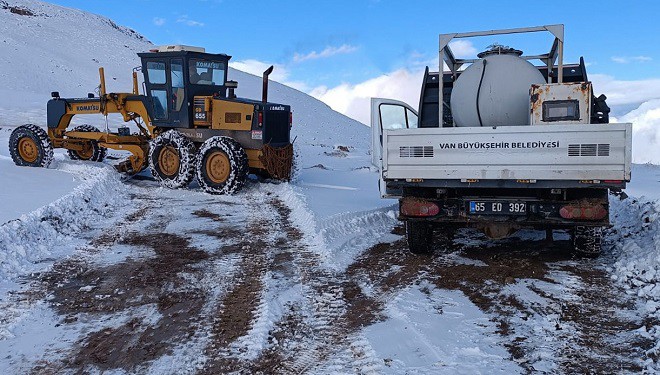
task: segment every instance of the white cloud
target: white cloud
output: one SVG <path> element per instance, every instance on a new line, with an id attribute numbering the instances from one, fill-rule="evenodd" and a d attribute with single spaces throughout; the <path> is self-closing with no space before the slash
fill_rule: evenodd
<path id="1" fill-rule="evenodd" d="M 636 109 L 617 119 L 611 118 L 611 122 L 629 122 L 633 124 L 633 162 L 638 163 L 649 163 L 660 164 L 660 99 L 656 99 L 645 102 Z"/>
<path id="2" fill-rule="evenodd" d="M 646 56 L 640 56 L 615 56 L 611 57 L 611 60 L 616 63 L 625 64 L 633 62 L 643 63 L 644 62 L 648 62 L 654 60 L 650 57 Z"/>
<path id="3" fill-rule="evenodd" d="M 290 72 L 284 65 L 268 63 L 252 59 L 247 59 L 249 60 L 235 61 L 230 62 L 230 67 L 248 73 L 261 77 L 264 71 L 272 65 L 274 66 L 273 73 L 268 77 L 270 79 L 305 92 L 308 88 L 304 83 L 296 81 L 289 81 Z"/>
<path id="4" fill-rule="evenodd" d="M 467 40 L 456 40 L 449 43 L 450 48 L 456 58 L 476 58 L 477 50 L 471 42 Z"/>
<path id="5" fill-rule="evenodd" d="M 157 26 L 161 26 L 165 24 L 166 23 L 166 19 L 165 18 L 155 17 L 153 19 L 153 24 Z"/>
<path id="6" fill-rule="evenodd" d="M 358 47 L 346 44 L 344 44 L 338 47 L 333 46 L 329 46 L 320 52 L 315 51 L 305 54 L 294 53 L 293 62 L 302 62 L 304 61 L 330 57 L 335 55 L 344 54 L 348 54 L 357 51 Z"/>
<path id="7" fill-rule="evenodd" d="M 231 67 L 244 72 L 259 76 L 262 76 L 263 72 L 267 69 L 272 65 L 275 67 L 273 72 L 269 78 L 279 82 L 286 81 L 289 76 L 289 73 L 285 67 L 281 65 L 277 64 L 271 64 L 264 62 L 252 59 L 246 60 L 229 62 Z"/>
<path id="8" fill-rule="evenodd" d="M 377 97 L 395 99 L 408 103 L 414 109 L 418 108 L 419 97 L 423 75 L 423 70 L 411 71 L 404 69 L 400 69 L 393 72 L 356 84 L 345 83 L 333 88 L 328 88 L 324 86 L 318 87 L 311 91 L 310 94 L 326 103 L 333 109 L 365 124 L 370 124 L 370 98 Z"/>
<path id="9" fill-rule="evenodd" d="M 189 18 L 188 15 L 182 15 L 177 18 L 176 22 L 178 23 L 182 23 L 188 26 L 191 26 L 196 27 L 194 26 L 203 27 L 205 24 L 202 22 L 197 21 Z"/>
<path id="10" fill-rule="evenodd" d="M 611 76 L 599 74 L 592 74 L 588 76 L 593 83 L 595 95 L 604 94 L 608 97 L 607 103 L 611 106 L 636 104 L 637 105 L 652 99 L 660 99 L 660 79 L 634 80 L 618 80 Z"/>

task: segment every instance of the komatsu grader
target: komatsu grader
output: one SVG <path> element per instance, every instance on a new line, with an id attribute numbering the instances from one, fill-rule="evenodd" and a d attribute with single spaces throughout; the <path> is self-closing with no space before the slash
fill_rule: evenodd
<path id="1" fill-rule="evenodd" d="M 72 160 L 103 161 L 108 148 L 131 152 L 131 156 L 116 167 L 121 171 L 130 174 L 138 173 L 148 166 L 156 180 L 168 188 L 184 188 L 196 177 L 204 191 L 215 194 L 232 194 L 243 186 L 250 172 L 273 179 L 288 180 L 290 176 L 293 157 L 293 146 L 290 140 L 292 117 L 290 106 L 267 101 L 268 76 L 273 70 L 272 66 L 264 72 L 262 101 L 235 97 L 236 81 L 227 81 L 228 54 L 207 54 L 203 48 L 183 46 L 165 46 L 138 54 L 142 65 L 133 72 L 133 89 L 131 93 L 107 93 L 103 69 L 99 68 L 100 78 L 99 95 L 89 94 L 87 98 L 62 99 L 58 92 L 53 92 L 47 106 L 47 132 L 36 125 L 24 125 L 15 129 L 11 135 L 9 145 L 13 161 L 20 166 L 47 167 L 53 158 L 53 148 L 64 148 Z M 69 128 L 74 115 L 100 114 L 105 115 L 105 132 L 88 124 Z M 116 132 L 109 130 L 107 116 L 112 113 L 122 114 L 124 122 L 133 122 L 140 132 L 131 134 L 129 127 L 119 127 Z M 138 70 L 144 74 L 143 95 L 139 94 Z"/>

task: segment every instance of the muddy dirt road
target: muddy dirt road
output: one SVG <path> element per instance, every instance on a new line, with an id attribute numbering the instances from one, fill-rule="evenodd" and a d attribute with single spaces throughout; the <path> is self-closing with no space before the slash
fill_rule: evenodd
<path id="1" fill-rule="evenodd" d="M 596 260 L 573 260 L 567 252 L 568 244 L 560 239 L 550 244 L 536 237 L 490 242 L 473 232 L 436 233 L 436 253 L 429 257 L 409 255 L 402 237 L 363 250 L 346 269 L 334 267 L 311 245 L 310 236 L 295 225 L 291 210 L 272 189 L 253 187 L 237 197 L 213 197 L 193 191 L 171 191 L 155 188 L 150 181 L 132 182 L 130 207 L 89 226 L 73 256 L 55 263 L 50 271 L 28 277 L 12 297 L 12 306 L 23 306 L 26 312 L 14 323 L 14 337 L 3 342 L 4 358 L 15 373 L 209 373 L 449 373 L 461 372 L 517 373 L 630 373 L 641 371 L 650 360 L 645 351 L 654 345 L 639 329 L 654 322 L 644 321 L 633 299 L 614 286 L 607 274 L 608 255 Z M 401 235 L 402 229 L 397 226 L 391 232 Z"/>

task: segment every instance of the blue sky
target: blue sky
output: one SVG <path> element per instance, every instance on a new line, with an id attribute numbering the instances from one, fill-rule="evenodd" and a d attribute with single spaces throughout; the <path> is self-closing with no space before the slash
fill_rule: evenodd
<path id="1" fill-rule="evenodd" d="M 656 19 L 660 11 L 660 1 L 560 1 L 548 2 L 475 0 L 467 2 L 363 0 L 305 1 L 194 0 L 186 1 L 140 0 L 127 3 L 111 1 L 53 0 L 54 3 L 103 15 L 118 23 L 135 29 L 156 44 L 178 43 L 203 46 L 210 52 L 222 52 L 233 56 L 233 61 L 244 61 L 255 70 L 261 67 L 258 63 L 276 64 L 280 74 L 279 79 L 320 97 L 328 90 L 343 84 L 351 87 L 403 69 L 410 71 L 406 78 L 414 78 L 414 85 L 419 86 L 419 69 L 437 58 L 438 33 L 456 32 L 562 23 L 566 26 L 565 62 L 576 62 L 582 54 L 589 65 L 589 73 L 609 76 L 617 80 L 645 80 L 660 77 L 660 22 Z M 495 41 L 513 46 L 526 52 L 548 52 L 552 36 L 540 34 L 530 39 L 514 38 L 476 39 L 467 48 L 468 52 L 478 51 Z"/>
<path id="2" fill-rule="evenodd" d="M 624 79 L 637 79 L 657 76 L 660 65 L 660 3 L 653 1 L 600 1 L 596 2 L 578 1 L 533 2 L 527 1 L 473 1 L 467 2 L 360 0 L 310 1 L 282 1 L 276 2 L 239 0 L 175 1 L 140 0 L 121 5 L 114 1 L 57 0 L 53 3 L 98 13 L 137 30 L 157 44 L 181 43 L 204 46 L 210 51 L 229 53 L 236 60 L 250 59 L 287 65 L 294 79 L 308 82 L 311 87 L 321 84 L 332 86 L 344 81 L 356 82 L 406 66 L 413 59 L 434 58 L 437 48 L 437 35 L 441 33 L 562 23 L 566 25 L 566 59 L 572 61 L 583 55 L 592 64 L 590 70 Z M 295 62 L 294 57 L 322 51 L 328 47 L 338 48 L 348 46 L 334 55 Z M 520 40 L 514 46 L 526 49 L 524 41 Z M 484 47 L 475 39 L 476 48 Z"/>

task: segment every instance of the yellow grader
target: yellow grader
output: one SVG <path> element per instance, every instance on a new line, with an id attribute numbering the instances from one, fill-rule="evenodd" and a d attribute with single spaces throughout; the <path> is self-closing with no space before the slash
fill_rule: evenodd
<path id="1" fill-rule="evenodd" d="M 181 188 L 186 186 L 196 177 L 204 191 L 215 194 L 232 194 L 243 186 L 249 173 L 286 181 L 290 178 L 293 156 L 293 146 L 290 140 L 292 117 L 290 106 L 268 102 L 268 76 L 273 70 L 272 66 L 263 74 L 263 92 L 261 101 L 235 97 L 236 82 L 227 80 L 228 63 L 231 57 L 224 54 L 208 54 L 202 48 L 183 46 L 166 46 L 138 54 L 142 65 L 133 72 L 133 93 L 107 93 L 103 69 L 99 68 L 100 78 L 99 97 L 89 93 L 87 98 L 61 98 L 58 92 L 53 92 L 47 106 L 47 132 L 36 125 L 23 125 L 12 131 L 9 144 L 11 156 L 18 166 L 48 167 L 53 157 L 53 148 L 64 148 L 72 160 L 103 161 L 108 148 L 131 152 L 131 156 L 116 167 L 122 172 L 135 175 L 149 166 L 155 179 L 168 188 Z M 73 116 L 101 113 L 105 118 L 105 132 L 89 125 L 80 125 L 69 129 Z M 122 114 L 124 122 L 133 122 L 140 132 L 131 134 L 129 126 L 119 127 L 116 132 L 109 131 L 107 117 L 111 113 Z M 138 69 L 144 76 L 144 95 L 139 94 Z"/>

